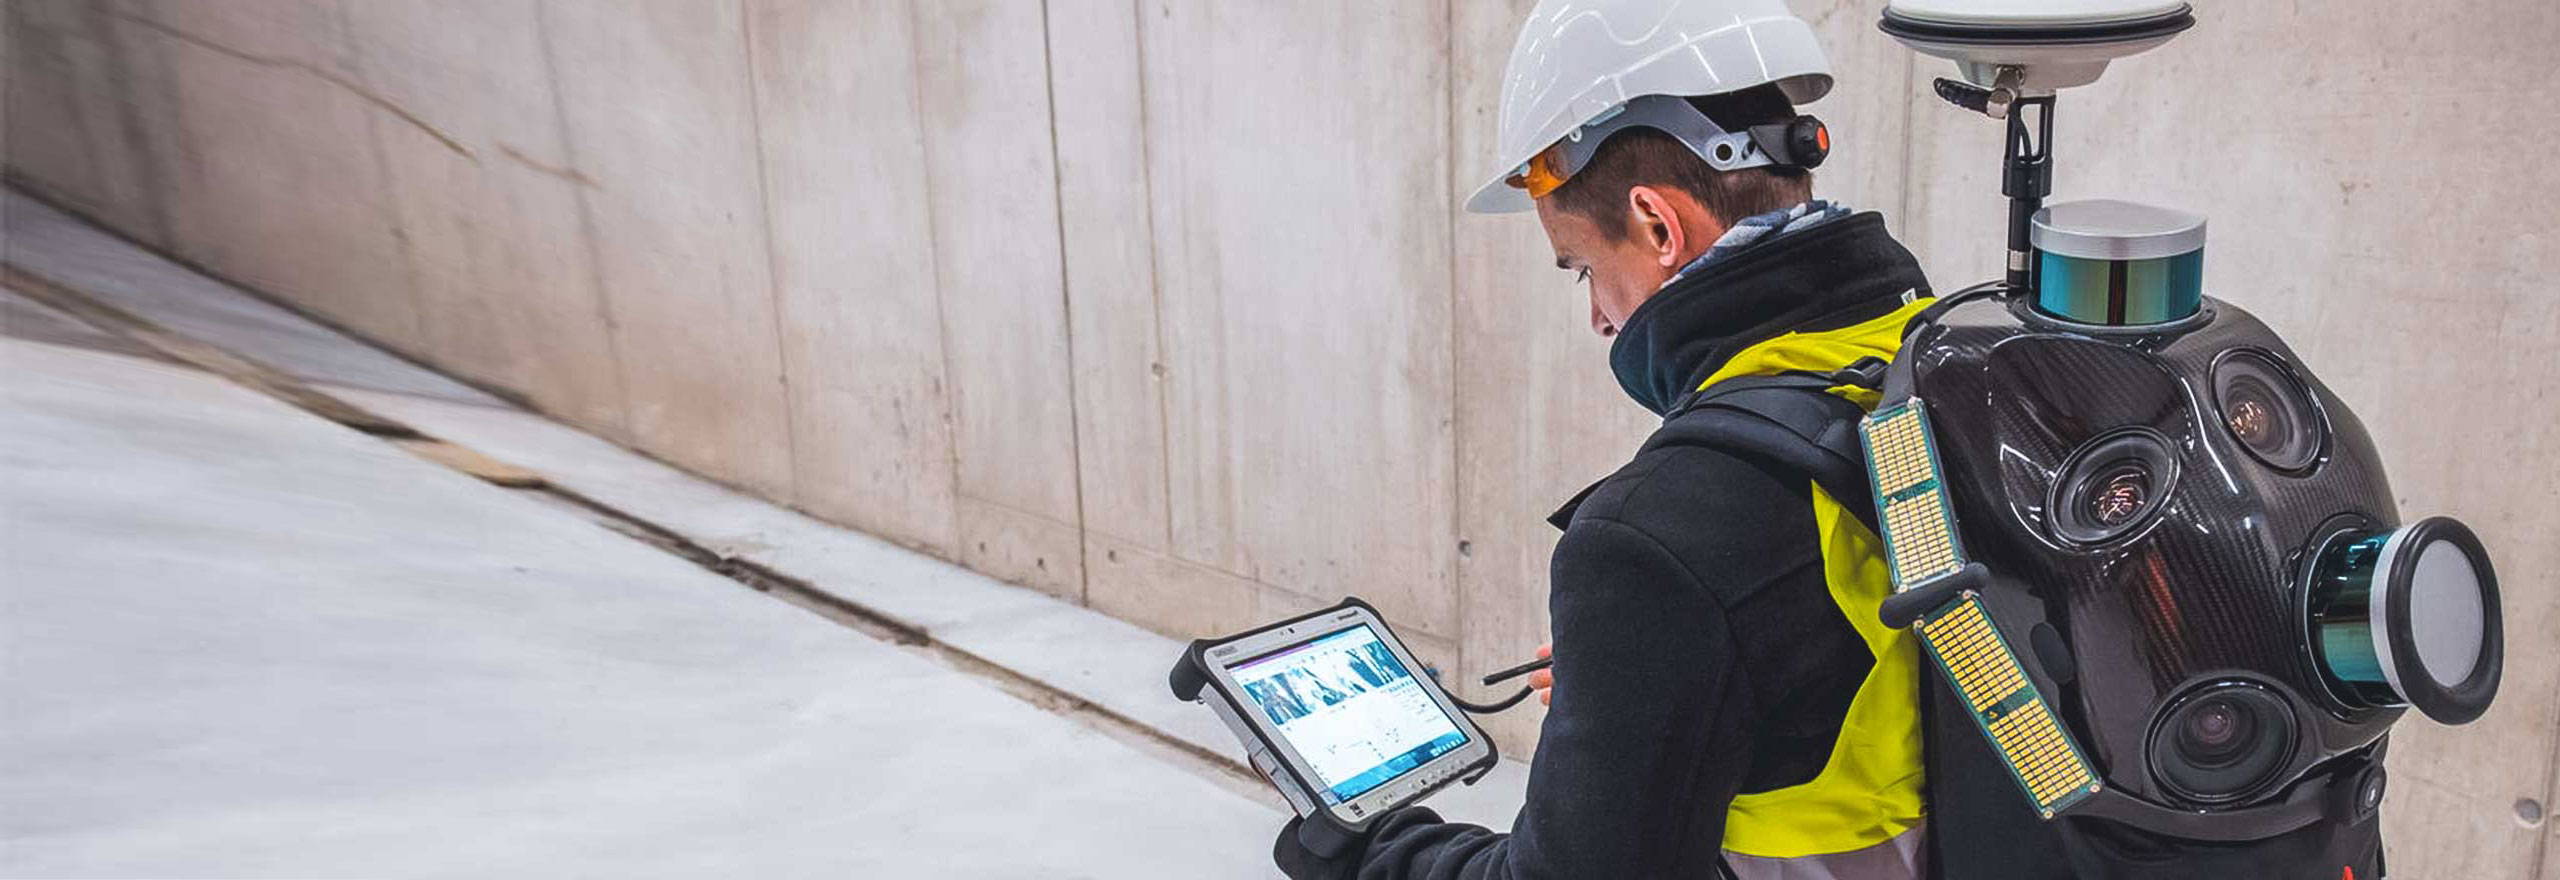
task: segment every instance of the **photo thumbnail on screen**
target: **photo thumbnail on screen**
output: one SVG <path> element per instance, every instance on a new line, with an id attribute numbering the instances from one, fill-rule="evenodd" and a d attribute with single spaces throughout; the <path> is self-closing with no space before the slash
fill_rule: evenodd
<path id="1" fill-rule="evenodd" d="M 1410 674 L 1383 642 L 1371 636 L 1352 645 L 1317 653 L 1300 664 L 1284 666 L 1267 677 L 1243 682 L 1246 690 L 1276 725 L 1311 715 L 1314 709 L 1338 705 L 1351 697 L 1410 678 Z M 1320 642 L 1300 650 L 1310 651 L 1324 644 Z M 1366 626 L 1351 632 L 1366 633 Z"/>
<path id="2" fill-rule="evenodd" d="M 1241 687 L 1321 779 L 1328 804 L 1350 799 L 1463 744 L 1466 737 L 1371 627 L 1363 625 L 1230 667 Z"/>

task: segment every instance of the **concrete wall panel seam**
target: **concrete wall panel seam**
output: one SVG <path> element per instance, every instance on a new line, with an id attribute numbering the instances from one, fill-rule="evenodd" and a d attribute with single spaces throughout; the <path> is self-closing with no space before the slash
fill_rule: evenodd
<path id="1" fill-rule="evenodd" d="M 934 279 L 937 330 L 942 358 L 943 418 L 945 423 L 952 497 L 961 498 L 960 460 L 957 433 L 957 414 L 952 402 L 955 386 L 951 364 L 952 340 L 947 304 L 940 292 L 948 288 L 942 272 L 940 229 L 936 200 L 930 195 L 935 183 L 931 174 L 922 174 L 927 195 L 924 201 L 926 215 L 925 242 Z M 913 112 L 919 120 L 925 119 L 923 93 L 923 52 L 920 28 L 913 25 L 918 19 L 915 0 L 907 0 L 910 21 L 908 54 Z M 951 532 L 957 541 L 962 533 L 959 505 L 954 503 Z M 959 546 L 954 546 L 955 559 L 959 558 Z"/>
<path id="2" fill-rule="evenodd" d="M 1170 555 L 1175 546 L 1171 514 L 1173 501 L 1170 417 L 1171 412 L 1165 389 L 1165 367 L 1166 347 L 1162 284 L 1162 253 L 1154 209 L 1142 210 L 1148 244 L 1150 315 L 1157 361 L 1150 370 L 1158 414 L 1160 479 L 1166 522 L 1161 538 Z M 1153 144 L 1153 130 L 1148 118 L 1146 37 L 1146 0 L 1131 0 L 1133 47 L 1136 51 L 1138 144 L 1140 148 L 1140 179 L 1148 206 L 1155 203 Z"/>
<path id="3" fill-rule="evenodd" d="M 2555 871 L 2560 871 L 2560 847 L 2554 847 L 2553 839 L 2560 836 L 2560 817 L 2553 816 L 2554 807 L 2560 807 L 2560 701 L 2554 701 L 2547 712 L 2543 728 L 2551 740 L 2550 759 L 2551 772 L 2536 803 L 2540 813 L 2527 827 L 2538 824 L 2544 833 L 2535 835 L 2532 869 L 2535 880 L 2552 880 Z M 2515 819 L 2523 823 L 2527 818 L 2519 814 Z"/>
<path id="4" fill-rule="evenodd" d="M 1076 471 L 1082 522 L 1087 532 L 1110 535 L 1155 555 L 1165 552 L 1168 521 L 1161 337 L 1155 264 L 1157 245 L 1142 217 L 1149 212 L 1142 90 L 1137 27 L 1120 0 L 1050 0 L 1048 11 L 1049 82 L 1063 266 L 1069 293 L 1069 351 L 1078 453 Z M 1133 584 L 1134 568 L 1106 575 L 1089 573 L 1088 596 L 1096 607 L 1112 604 L 1106 592 Z"/>
<path id="5" fill-rule="evenodd" d="M 1443 481 L 1450 497 L 1444 541 L 1454 543 L 1446 576 L 1452 591 L 1454 662 L 1452 681 L 1463 681 L 1469 668 L 1492 668 L 1490 664 L 1470 655 L 1468 632 L 1472 604 L 1466 571 L 1469 544 L 1466 540 L 1467 498 L 1459 473 L 1468 450 L 1467 434 L 1457 428 L 1468 385 L 1461 371 L 1461 334 L 1456 316 L 1461 313 L 1457 244 L 1464 205 L 1454 200 L 1444 207 L 1449 245 L 1447 271 L 1450 319 L 1445 326 L 1450 382 L 1446 422 L 1450 447 L 1449 470 Z M 1443 83 L 1444 124 L 1441 177 L 1449 182 L 1451 195 L 1462 198 L 1473 193 L 1460 170 L 1469 163 L 1458 155 L 1462 141 L 1458 135 L 1460 88 L 1455 69 L 1459 24 L 1455 0 L 1441 0 L 1443 40 L 1439 48 Z"/>
<path id="6" fill-rule="evenodd" d="M 171 226 L 160 159 L 152 153 L 141 113 L 141 104 L 134 92 L 126 41 L 106 3 L 89 3 L 83 7 L 91 19 L 90 27 L 105 47 L 110 92 L 114 97 L 119 128 L 152 228 L 149 235 L 150 241 L 165 247 L 171 241 Z"/>
<path id="7" fill-rule="evenodd" d="M 0 9 L 0 25 L 10 29 L 8 50 L 14 64 L 36 69 L 22 74 L 12 68 L 4 112 L 27 113 L 23 106 L 40 99 L 35 72 L 54 71 L 62 75 L 44 89 L 66 106 L 51 107 L 69 117 L 51 129 L 71 131 L 70 144 L 28 143 L 22 140 L 0 141 L 0 149 L 7 149 L 11 175 L 35 181 L 48 172 L 61 178 L 68 169 L 58 163 L 79 160 L 78 183 L 57 179 L 45 187 L 48 194 L 64 202 L 86 201 L 94 196 L 102 201 L 111 186 L 99 184 L 95 163 L 111 154 L 104 146 L 79 99 L 81 86 L 78 54 L 72 43 L 79 37 L 40 21 L 37 5 L 18 2 Z M 32 140 L 39 135 L 20 129 L 15 137 Z M 97 193 L 82 192 L 83 185 Z M 23 39 L 28 46 L 14 44 Z"/>
<path id="8" fill-rule="evenodd" d="M 184 100 L 174 54 L 163 50 L 160 41 L 170 38 L 148 27 L 145 17 L 122 10 L 129 3 L 101 10 L 116 34 L 119 54 L 134 63 L 150 63 L 154 76 L 151 88 L 160 98 L 167 114 L 161 126 L 163 134 L 150 140 L 154 143 L 169 143 L 169 149 L 152 154 L 165 175 L 167 189 L 162 201 L 166 229 L 162 244 L 170 254 L 210 268 L 218 254 L 203 241 L 193 237 L 193 218 L 188 215 L 188 204 L 206 175 L 207 159 L 195 135 L 197 110 Z"/>
<path id="9" fill-rule="evenodd" d="M 633 401 L 621 346 L 619 327 L 603 270 L 603 258 L 590 187 L 578 187 L 574 193 L 579 225 L 580 251 L 586 259 L 586 273 L 597 318 L 601 323 L 608 362 L 606 366 L 615 395 L 612 407 L 613 421 L 605 427 L 614 441 L 637 446 L 630 422 Z M 567 168 L 582 168 L 575 128 L 568 123 L 565 92 L 559 74 L 557 56 L 551 37 L 551 0 L 537 0 L 533 5 L 536 44 L 540 51 L 544 77 L 548 82 L 556 133 Z"/>
<path id="10" fill-rule="evenodd" d="M 547 6 L 565 113 L 577 142 L 578 166 L 601 184 L 585 192 L 593 209 L 604 288 L 614 302 L 628 391 L 633 403 L 627 418 L 635 441 L 700 472 L 796 504 L 786 448 L 772 438 L 786 429 L 780 353 L 774 349 L 768 229 L 752 220 L 761 211 L 745 76 L 735 67 L 748 63 L 734 3 L 642 4 L 555 0 Z"/>
<path id="11" fill-rule="evenodd" d="M 937 254 L 924 245 L 931 231 L 924 121 L 917 115 L 915 66 L 905 47 L 914 24 L 905 1 L 750 0 L 751 54 L 778 318 L 788 365 L 797 508 L 962 562 L 942 331 L 942 291 L 937 285 Z"/>
<path id="12" fill-rule="evenodd" d="M 423 307 L 419 300 L 418 265 L 411 236 L 403 230 L 393 188 L 396 184 L 384 142 L 379 116 L 368 113 L 366 120 L 367 149 L 376 167 L 377 204 L 391 230 L 394 249 L 403 270 L 396 276 L 407 288 L 396 293 L 404 305 L 407 329 L 397 336 L 401 348 L 415 352 L 431 351 L 424 334 Z M 373 96 L 376 107 L 396 108 L 400 105 L 383 98 L 373 86 L 365 65 L 363 49 L 353 37 L 342 2 L 334 0 L 326 5 L 328 17 L 335 23 L 340 50 L 353 73 L 355 91 Z M 479 159 L 450 134 L 409 114 L 404 120 L 445 142 L 448 147 L 461 147 L 462 154 L 476 165 Z M 391 110 L 396 116 L 404 111 Z"/>
<path id="13" fill-rule="evenodd" d="M 1051 188 L 1053 192 L 1053 213 L 1057 226 L 1059 286 L 1064 330 L 1070 363 L 1066 378 L 1068 386 L 1070 461 L 1077 472 L 1071 478 L 1079 539 L 1076 544 L 1079 555 L 1077 601 L 1078 605 L 1090 605 L 1091 577 L 1084 555 L 1085 542 L 1082 538 L 1086 514 L 1082 472 L 1084 467 L 1081 405 L 1077 391 L 1077 372 L 1073 367 L 1074 335 L 1073 281 L 1068 271 L 1068 245 L 1057 118 L 1056 82 L 1054 41 L 1049 0 L 1040 0 L 1043 60 L 1048 116 L 1046 128 L 1051 156 Z"/>
<path id="14" fill-rule="evenodd" d="M 783 333 L 784 306 L 779 293 L 783 270 L 778 255 L 778 232 L 773 221 L 773 200 L 768 155 L 765 147 L 766 129 L 762 116 L 762 103 L 755 59 L 755 31 L 749 3 L 738 3 L 740 35 L 746 60 L 740 71 L 748 93 L 747 110 L 754 149 L 759 210 L 757 221 L 763 229 L 764 254 L 768 269 L 766 295 L 773 344 L 779 354 L 777 380 L 783 388 L 782 406 L 785 477 L 795 496 L 803 495 L 798 486 L 800 470 L 796 405 L 791 389 L 793 346 L 789 345 Z"/>
<path id="15" fill-rule="evenodd" d="M 958 473 L 962 493 L 1043 514 L 1039 521 L 1003 516 L 975 523 L 965 517 L 986 507 L 963 507 L 964 562 L 1071 599 L 1080 597 L 1082 549 L 1074 528 L 1051 528 L 1045 522 L 1079 520 L 1074 377 L 1060 245 L 1055 143 L 1044 143 L 1038 135 L 1050 127 L 1050 69 L 1041 7 L 1028 2 L 957 0 L 918 6 L 926 172 L 930 177 L 941 294 L 949 331 Z"/>

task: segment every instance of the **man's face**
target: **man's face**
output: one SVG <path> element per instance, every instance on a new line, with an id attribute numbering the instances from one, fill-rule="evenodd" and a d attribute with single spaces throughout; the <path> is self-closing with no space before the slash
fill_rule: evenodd
<path id="1" fill-rule="evenodd" d="M 1614 241 L 1590 218 L 1557 208 L 1550 198 L 1536 202 L 1537 213 L 1556 255 L 1556 266 L 1579 275 L 1588 289 L 1591 327 L 1603 338 L 1613 338 L 1631 314 L 1692 256 L 1683 223 L 1664 194 L 1645 186 L 1631 190 L 1628 209 L 1616 219 L 1626 224 L 1626 234 Z"/>

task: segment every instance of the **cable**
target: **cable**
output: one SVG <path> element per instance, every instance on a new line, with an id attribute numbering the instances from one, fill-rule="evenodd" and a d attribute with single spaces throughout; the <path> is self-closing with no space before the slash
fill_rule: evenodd
<path id="1" fill-rule="evenodd" d="M 1498 713 L 1515 707 L 1532 694 L 1533 688 L 1525 687 L 1507 698 L 1488 704 L 1473 703 L 1444 688 L 1443 692 L 1455 706 L 1467 712 L 1480 715 Z M 1488 686 L 1550 667 L 1553 661 L 1547 657 L 1536 660 L 1483 676 L 1482 683 Z M 1436 668 L 1426 668 L 1425 673 L 1436 683 L 1441 679 Z"/>
<path id="2" fill-rule="evenodd" d="M 1508 710 L 1518 705 L 1531 695 L 1533 688 L 1524 687 L 1509 697 L 1491 704 L 1479 704 L 1470 702 L 1453 694 L 1448 695 L 1451 702 L 1459 708 L 1472 714 L 1493 714 Z"/>

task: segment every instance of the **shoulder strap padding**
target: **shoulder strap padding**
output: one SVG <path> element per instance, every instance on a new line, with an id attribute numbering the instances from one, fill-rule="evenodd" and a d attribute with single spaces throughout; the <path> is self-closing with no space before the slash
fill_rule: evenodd
<path id="1" fill-rule="evenodd" d="M 1677 445 L 1702 446 L 1764 462 L 1809 477 L 1870 530 L 1877 528 L 1867 467 L 1857 426 L 1865 411 L 1857 404 L 1825 390 L 1835 384 L 1831 378 L 1806 374 L 1732 378 L 1695 393 L 1673 408 L 1663 425 L 1644 446 L 1645 450 Z"/>

